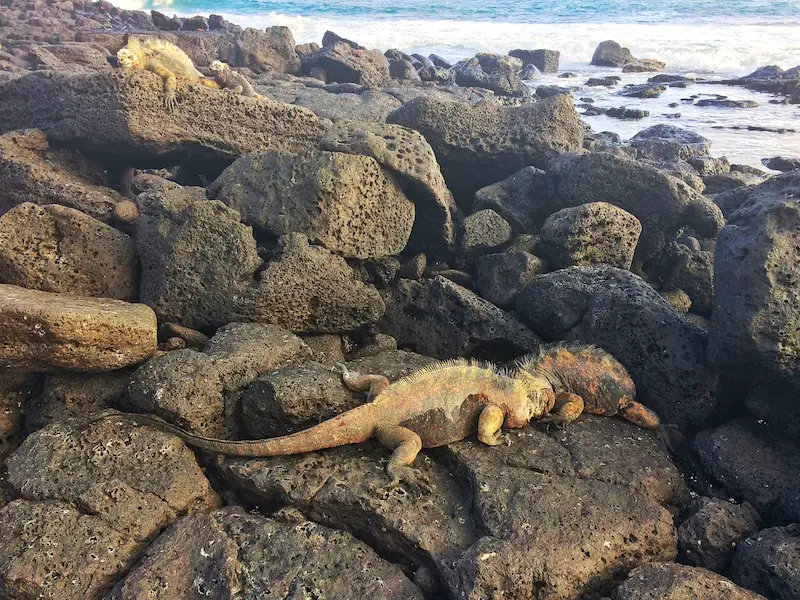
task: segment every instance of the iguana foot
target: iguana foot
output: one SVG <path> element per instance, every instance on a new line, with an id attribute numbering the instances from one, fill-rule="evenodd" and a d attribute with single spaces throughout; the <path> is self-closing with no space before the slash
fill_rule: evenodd
<path id="1" fill-rule="evenodd" d="M 165 106 L 167 110 L 171 112 L 177 107 L 177 103 L 176 96 L 174 91 L 168 91 L 165 95 Z"/>
<path id="2" fill-rule="evenodd" d="M 491 446 L 510 445 L 510 437 L 506 434 L 501 431 L 496 431 L 493 435 L 489 436 L 483 436 L 479 435 L 479 441 L 487 445 Z"/>
<path id="3" fill-rule="evenodd" d="M 419 496 L 432 494 L 429 477 L 418 469 L 403 465 L 404 466 L 388 466 L 387 473 L 392 477 L 392 481 L 387 486 L 388 489 L 393 489 L 404 483 L 407 488 Z"/>
<path id="4" fill-rule="evenodd" d="M 558 429 L 562 429 L 572 421 L 566 417 L 562 415 L 554 414 L 547 414 L 537 420 L 540 423 L 545 424 L 547 432 L 549 431 L 549 427 L 554 424 Z"/>

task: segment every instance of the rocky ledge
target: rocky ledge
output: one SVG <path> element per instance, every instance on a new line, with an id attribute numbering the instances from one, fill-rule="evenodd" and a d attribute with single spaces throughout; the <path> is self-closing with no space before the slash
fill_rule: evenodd
<path id="1" fill-rule="evenodd" d="M 797 599 L 800 595 L 800 327 L 800 173 L 790 156 L 773 158 L 777 176 L 711 155 L 709 140 L 678 127 L 656 125 L 627 140 L 590 131 L 561 90 L 521 83 L 558 70 L 558 51 L 516 49 L 507 56 L 483 54 L 453 66 L 439 57 L 370 50 L 328 31 L 321 43 L 296 45 L 287 28 L 242 29 L 216 16 L 182 19 L 94 4 L 10 1 L 0 7 L 0 177 L 0 399 L 4 408 L 0 441 L 0 597 L 16 599 L 365 598 L 572 600 Z M 614 355 L 634 380 L 637 400 L 661 415 L 662 436 L 615 417 L 585 414 L 563 428 L 534 422 L 492 448 L 473 437 L 421 452 L 414 464 L 430 482 L 430 493 L 386 483 L 387 450 L 374 442 L 272 458 L 225 458 L 192 449 L 174 435 L 126 421 L 114 411 L 151 414 L 200 435 L 250 440 L 295 432 L 361 405 L 367 398 L 344 387 L 338 364 L 395 381 L 440 359 L 473 358 L 504 366 L 557 340 L 595 345 Z M 259 96 L 248 97 L 180 80 L 173 111 L 165 110 L 163 83 L 155 73 L 118 69 L 114 54 L 131 39 L 126 34 L 157 35 L 182 49 L 204 74 L 216 59 L 250 80 Z M 633 71 L 660 70 L 664 65 L 604 41 L 593 61 Z M 626 94 L 652 94 L 681 81 L 662 74 Z M 793 74 L 768 72 L 750 79 L 792 81 Z"/>

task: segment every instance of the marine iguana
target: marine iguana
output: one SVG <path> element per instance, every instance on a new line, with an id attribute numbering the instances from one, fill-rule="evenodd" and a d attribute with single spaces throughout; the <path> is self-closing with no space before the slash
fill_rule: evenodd
<path id="1" fill-rule="evenodd" d="M 421 448 L 436 447 L 464 439 L 476 432 L 479 441 L 491 446 L 503 444 L 502 427 L 522 428 L 532 420 L 547 423 L 573 422 L 582 412 L 609 415 L 618 414 L 643 427 L 657 429 L 660 422 L 656 414 L 633 400 L 635 386 L 622 365 L 607 353 L 595 347 L 557 344 L 548 346 L 518 363 L 518 369 L 508 372 L 490 365 L 459 359 L 435 363 L 391 384 L 383 375 L 351 373 L 341 364 L 343 382 L 351 391 L 368 391 L 368 402 L 303 431 L 270 439 L 231 441 L 198 436 L 149 415 L 117 413 L 99 418 L 123 418 L 145 424 L 178 436 L 190 445 L 209 452 L 242 457 L 265 457 L 305 453 L 338 446 L 358 443 L 375 438 L 392 452 L 386 469 L 393 487 L 402 481 L 422 492 L 428 490 L 426 479 L 411 466 Z"/>
<path id="2" fill-rule="evenodd" d="M 140 39 L 136 37 L 128 37 L 126 45 L 117 52 L 117 60 L 120 68 L 127 69 L 147 70 L 157 74 L 164 80 L 165 106 L 168 110 L 172 110 L 177 106 L 176 95 L 176 83 L 178 78 L 189 81 L 195 82 L 214 89 L 221 89 L 216 81 L 207 78 L 197 69 L 189 56 L 182 50 L 170 42 L 157 38 Z"/>
<path id="3" fill-rule="evenodd" d="M 213 75 L 215 82 L 223 89 L 247 97 L 263 98 L 263 96 L 255 92 L 250 82 L 241 73 L 231 70 L 229 65 L 218 60 L 215 60 L 210 63 L 209 68 Z"/>

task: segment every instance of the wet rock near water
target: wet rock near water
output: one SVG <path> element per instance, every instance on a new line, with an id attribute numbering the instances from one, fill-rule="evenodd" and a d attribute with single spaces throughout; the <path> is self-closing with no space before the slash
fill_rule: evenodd
<path id="1" fill-rule="evenodd" d="M 763 596 L 736 585 L 729 580 L 707 569 L 667 563 L 667 564 L 653 563 L 636 568 L 629 573 L 627 579 L 612 595 L 613 600 L 682 600 L 686 598 L 701 598 L 711 600 L 766 600 Z"/>
<path id="2" fill-rule="evenodd" d="M 779 600 L 788 600 L 800 594 L 800 565 L 797 560 L 800 549 L 800 525 L 789 525 L 791 526 L 765 529 L 745 540 L 738 545 L 731 569 L 731 578 L 738 583 L 764 595 Z"/>

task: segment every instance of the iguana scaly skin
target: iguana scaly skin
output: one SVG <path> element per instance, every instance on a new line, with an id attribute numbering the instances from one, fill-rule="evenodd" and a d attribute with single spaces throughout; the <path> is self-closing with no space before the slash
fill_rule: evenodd
<path id="1" fill-rule="evenodd" d="M 344 384 L 353 391 L 369 391 L 367 403 L 303 431 L 270 439 L 234 441 L 201 437 L 147 415 L 115 414 L 108 417 L 134 420 L 176 435 L 189 444 L 203 450 L 231 456 L 262 457 L 297 454 L 362 442 L 374 438 L 393 452 L 386 469 L 395 486 L 402 480 L 419 490 L 427 490 L 427 482 L 411 465 L 421 448 L 442 446 L 465 438 L 476 432 L 479 440 L 488 445 L 503 444 L 502 427 L 522 428 L 532 420 L 559 422 L 575 420 L 582 411 L 609 414 L 617 413 L 645 427 L 658 428 L 658 416 L 632 400 L 634 387 L 623 367 L 605 352 L 589 347 L 551 346 L 521 362 L 518 370 L 512 373 L 470 361 L 456 360 L 433 364 L 391 384 L 382 375 L 361 375 L 342 367 Z"/>
<path id="2" fill-rule="evenodd" d="M 228 64 L 215 60 L 210 63 L 209 68 L 212 73 L 216 82 L 222 89 L 247 97 L 264 98 L 260 94 L 256 93 L 251 84 L 242 74 L 231 70 Z"/>
<path id="3" fill-rule="evenodd" d="M 165 105 L 168 110 L 172 110 L 177 106 L 176 95 L 177 79 L 192 81 L 211 88 L 217 89 L 221 88 L 215 81 L 207 78 L 197 70 L 189 56 L 182 50 L 168 41 L 156 38 L 149 38 L 141 39 L 134 37 L 130 37 L 126 45 L 117 52 L 117 59 L 121 68 L 126 69 L 147 70 L 157 74 L 164 80 Z"/>

